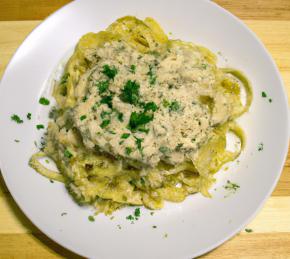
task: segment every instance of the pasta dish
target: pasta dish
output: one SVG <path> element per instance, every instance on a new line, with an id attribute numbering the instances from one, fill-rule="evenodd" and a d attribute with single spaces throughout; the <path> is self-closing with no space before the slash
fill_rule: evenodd
<path id="1" fill-rule="evenodd" d="M 51 179 L 63 182 L 71 195 L 80 204 L 94 206 L 98 212 L 110 214 L 119 208 L 130 205 L 144 206 L 150 209 L 161 209 L 165 201 L 182 202 L 188 195 L 199 192 L 210 198 L 209 189 L 215 180 L 214 175 L 224 164 L 237 158 L 245 146 L 245 135 L 235 120 L 248 110 L 252 100 L 252 90 L 247 78 L 240 72 L 234 69 L 217 67 L 215 55 L 205 47 L 182 41 L 169 39 L 157 22 L 150 17 L 142 21 L 130 15 L 116 20 L 104 31 L 84 35 L 79 41 L 65 68 L 62 78 L 54 86 L 53 95 L 58 105 L 51 111 L 43 150 L 31 156 L 30 164 L 37 172 Z M 227 150 L 227 135 L 230 131 L 241 143 L 236 151 Z M 38 160 L 43 157 L 49 157 L 56 163 L 59 173 L 48 169 Z M 246 96 L 245 102 L 240 98 L 243 90 Z"/>

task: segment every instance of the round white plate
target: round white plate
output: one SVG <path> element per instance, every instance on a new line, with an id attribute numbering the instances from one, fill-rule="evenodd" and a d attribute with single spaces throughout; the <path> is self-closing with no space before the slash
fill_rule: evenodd
<path id="1" fill-rule="evenodd" d="M 276 66 L 263 45 L 243 23 L 226 11 L 210 1 L 196 0 L 147 0 L 141 1 L 131 0 L 113 1 L 80 0 L 67 5 L 48 18 L 29 35 L 15 54 L 7 68 L 1 83 L 0 98 L 0 115 L 1 121 L 0 148 L 1 170 L 8 187 L 16 202 L 35 225 L 51 238 L 67 248 L 81 255 L 92 258 L 192 258 L 207 252 L 216 247 L 244 228 L 269 196 L 277 182 L 284 162 L 288 144 L 288 110 L 285 92 Z M 199 194 L 190 196 L 181 204 L 166 203 L 165 208 L 151 215 L 149 210 L 141 208 L 141 218 L 132 225 L 126 218 L 135 208 L 127 208 L 114 213 L 114 220 L 99 214 L 93 223 L 87 217 L 93 213 L 91 209 L 80 207 L 74 203 L 62 184 L 52 183 L 27 166 L 29 158 L 36 150 L 34 143 L 44 131 L 38 131 L 34 125 L 47 122 L 48 107 L 41 106 L 38 101 L 42 95 L 51 98 L 47 82 L 60 61 L 70 52 L 83 34 L 104 29 L 116 19 L 125 15 L 132 15 L 142 18 L 149 16 L 155 18 L 167 32 L 172 32 L 172 37 L 194 42 L 206 46 L 218 54 L 221 65 L 230 66 L 244 71 L 253 84 L 254 98 L 251 110 L 238 121 L 245 130 L 248 139 L 246 148 L 238 160 L 232 163 L 227 171 L 222 171 L 217 174 L 217 182 L 211 190 L 213 199 L 203 197 Z M 228 179 L 241 186 L 235 194 L 229 194 L 223 187 Z M 24 120 L 24 124 L 17 124 L 9 119 L 12 114 L 19 114 Z M 32 112 L 32 120 L 26 120 L 27 112 Z M 263 150 L 258 152 L 258 146 L 263 143 Z M 267 99 L 261 96 L 262 91 L 267 93 Z M 17 144 L 14 139 L 21 140 Z M 62 216 L 63 211 L 68 214 Z"/>

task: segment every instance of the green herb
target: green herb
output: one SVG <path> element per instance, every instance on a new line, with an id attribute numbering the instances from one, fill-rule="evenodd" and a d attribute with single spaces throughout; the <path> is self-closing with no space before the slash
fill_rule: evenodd
<path id="1" fill-rule="evenodd" d="M 153 225 L 152 228 L 157 228 L 157 226 L 155 225 Z"/>
<path id="2" fill-rule="evenodd" d="M 97 111 L 97 108 L 100 106 L 98 105 L 100 104 L 96 103 L 90 108 L 94 111 Z"/>
<path id="3" fill-rule="evenodd" d="M 206 64 L 201 64 L 202 69 L 206 69 L 208 65 Z"/>
<path id="4" fill-rule="evenodd" d="M 83 102 L 86 102 L 88 98 L 87 96 L 84 96 L 82 99 Z"/>
<path id="5" fill-rule="evenodd" d="M 124 140 L 123 140 L 119 142 L 119 145 L 122 145 L 124 142 Z"/>
<path id="6" fill-rule="evenodd" d="M 136 219 L 140 217 L 141 213 L 140 208 L 136 208 L 134 212 L 134 215 Z"/>
<path id="7" fill-rule="evenodd" d="M 39 131 L 39 129 L 44 129 L 44 125 L 42 124 L 37 124 L 36 127 Z"/>
<path id="8" fill-rule="evenodd" d="M 154 212 L 150 212 L 150 215 L 153 216 L 154 214 Z"/>
<path id="9" fill-rule="evenodd" d="M 159 149 L 160 152 L 164 154 L 169 152 L 171 150 L 167 147 L 163 146 L 162 145 Z"/>
<path id="10" fill-rule="evenodd" d="M 121 229 L 121 225 L 117 224 L 119 225 L 117 225 L 118 229 Z"/>
<path id="11" fill-rule="evenodd" d="M 52 107 L 49 113 L 49 118 L 55 120 L 56 120 L 60 114 L 60 110 L 56 109 L 56 107 Z"/>
<path id="12" fill-rule="evenodd" d="M 132 151 L 132 148 L 128 147 L 126 147 L 125 150 L 126 155 L 130 155 Z"/>
<path id="13" fill-rule="evenodd" d="M 106 65 L 103 66 L 103 68 L 102 73 L 108 77 L 110 79 L 114 79 L 114 78 L 117 74 L 118 72 L 116 68 L 114 66 L 110 67 L 110 66 L 106 64 Z"/>
<path id="14" fill-rule="evenodd" d="M 141 143 L 142 143 L 144 139 L 139 138 L 135 137 L 135 142 L 139 151 L 142 151 Z"/>
<path id="15" fill-rule="evenodd" d="M 123 133 L 121 136 L 122 139 L 127 139 L 130 135 L 130 133 Z"/>
<path id="16" fill-rule="evenodd" d="M 102 104 L 107 104 L 109 108 L 112 108 L 112 99 L 113 99 L 112 95 L 104 95 L 106 96 L 102 96 L 102 98 L 100 102 Z"/>
<path id="17" fill-rule="evenodd" d="M 62 215 L 60 216 L 63 216 L 68 215 L 66 214 L 68 213 L 64 212 L 60 214 Z"/>
<path id="18" fill-rule="evenodd" d="M 94 217 L 90 215 L 89 217 L 88 215 L 88 220 L 92 222 L 96 221 L 95 220 L 95 218 Z"/>
<path id="19" fill-rule="evenodd" d="M 262 151 L 264 147 L 264 144 L 263 143 L 259 143 L 258 146 L 258 151 Z"/>
<path id="20" fill-rule="evenodd" d="M 81 117 L 80 115 L 80 120 L 82 121 L 86 119 L 88 117 L 86 115 L 82 115 Z"/>
<path id="21" fill-rule="evenodd" d="M 21 140 L 15 139 L 14 142 L 19 143 L 20 141 Z"/>
<path id="22" fill-rule="evenodd" d="M 139 91 L 140 85 L 135 81 L 128 80 L 125 85 L 123 89 L 121 91 L 120 98 L 123 102 L 128 103 L 135 105 L 137 105 L 139 100 Z"/>
<path id="23" fill-rule="evenodd" d="M 164 235 L 164 238 L 167 238 L 168 236 L 168 234 L 166 232 Z"/>
<path id="24" fill-rule="evenodd" d="M 27 117 L 28 120 L 32 120 L 31 119 L 32 114 L 31 113 L 27 113 L 26 117 Z"/>
<path id="25" fill-rule="evenodd" d="M 102 94 L 108 90 L 109 86 L 109 81 L 107 80 L 105 81 L 101 81 L 96 84 L 97 85 L 99 94 Z"/>
<path id="26" fill-rule="evenodd" d="M 118 114 L 117 117 L 120 122 L 123 122 L 123 113 L 119 112 L 116 113 Z"/>
<path id="27" fill-rule="evenodd" d="M 164 99 L 162 103 L 164 105 L 162 106 L 166 108 L 169 107 L 170 103 L 168 100 Z"/>
<path id="28" fill-rule="evenodd" d="M 149 131 L 150 130 L 143 127 L 138 127 L 138 131 L 143 132 L 147 134 L 148 134 Z"/>
<path id="29" fill-rule="evenodd" d="M 270 104 L 272 101 L 272 99 L 270 97 L 269 100 Z"/>
<path id="30" fill-rule="evenodd" d="M 64 151 L 64 156 L 68 158 L 71 158 L 73 156 L 71 152 L 67 149 Z"/>
<path id="31" fill-rule="evenodd" d="M 172 101 L 169 107 L 169 110 L 172 111 L 178 111 L 180 109 L 180 105 L 177 101 L 173 101 L 173 103 Z"/>
<path id="32" fill-rule="evenodd" d="M 43 105 L 49 105 L 50 103 L 50 102 L 47 98 L 43 97 L 42 96 L 39 100 L 39 103 Z"/>
<path id="33" fill-rule="evenodd" d="M 229 190 L 234 192 L 238 190 L 240 187 L 238 184 L 231 182 L 228 180 L 227 179 L 227 184 L 223 187 L 227 190 Z"/>
<path id="34" fill-rule="evenodd" d="M 266 92 L 262 91 L 261 96 L 264 98 L 268 97 L 267 96 Z"/>
<path id="35" fill-rule="evenodd" d="M 147 124 L 148 123 L 153 120 L 153 115 L 147 115 L 146 113 L 142 112 L 138 113 L 136 112 L 132 112 L 130 116 L 129 124 L 129 128 L 133 130 L 135 130 L 141 125 Z"/>
<path id="36" fill-rule="evenodd" d="M 144 110 L 145 112 L 150 110 L 154 112 L 158 109 L 157 105 L 153 102 L 149 102 L 144 105 Z"/>
<path id="37" fill-rule="evenodd" d="M 245 231 L 248 233 L 250 233 L 254 231 L 251 229 L 247 229 L 246 227 Z"/>
<path id="38" fill-rule="evenodd" d="M 46 159 L 45 161 L 48 165 L 50 163 L 49 160 Z"/>
<path id="39" fill-rule="evenodd" d="M 155 84 L 157 77 L 154 73 L 153 70 L 153 66 L 151 65 L 149 65 L 149 70 L 147 74 L 149 77 L 149 81 L 150 85 L 151 85 Z"/>
<path id="40" fill-rule="evenodd" d="M 136 70 L 136 66 L 135 65 L 131 65 L 130 68 L 130 72 L 134 74 L 135 74 Z"/>
<path id="41" fill-rule="evenodd" d="M 55 183 L 54 182 L 51 178 L 50 181 L 51 183 Z"/>
<path id="42" fill-rule="evenodd" d="M 15 123 L 19 124 L 23 123 L 23 121 L 18 115 L 14 114 L 11 116 L 11 120 L 17 122 Z"/>
<path id="43" fill-rule="evenodd" d="M 110 123 L 112 121 L 108 120 L 103 120 L 100 126 L 102 128 L 103 128 L 107 127 Z"/>
<path id="44" fill-rule="evenodd" d="M 108 132 L 111 134 L 115 135 L 116 133 L 116 132 L 109 130 Z"/>
<path id="45" fill-rule="evenodd" d="M 130 221 L 134 220 L 134 217 L 132 215 L 128 215 L 126 218 L 128 220 L 132 220 Z"/>

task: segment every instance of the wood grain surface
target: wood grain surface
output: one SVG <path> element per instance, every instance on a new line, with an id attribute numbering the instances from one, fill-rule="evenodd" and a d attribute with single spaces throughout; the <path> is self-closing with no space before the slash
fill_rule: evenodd
<path id="1" fill-rule="evenodd" d="M 248 226 L 253 232 L 249 233 L 242 231 L 224 244 L 201 258 L 277 258 L 290 258 L 290 153 L 289 153 L 279 182 L 273 193 L 262 210 Z M 290 0 L 216 0 L 217 3 L 239 17 L 258 35 L 272 55 L 278 66 L 284 81 L 288 96 L 290 101 Z M 30 222 L 20 210 L 9 193 L 1 176 L 0 177 L 0 258 L 81 258 L 62 247 L 47 237 Z M 17 48 L 28 34 L 48 15 L 70 1 L 66 0 L 0 0 L 0 79 L 8 62 Z"/>

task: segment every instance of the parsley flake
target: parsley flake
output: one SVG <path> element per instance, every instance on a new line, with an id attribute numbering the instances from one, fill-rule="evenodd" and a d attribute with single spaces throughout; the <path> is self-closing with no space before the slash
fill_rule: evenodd
<path id="1" fill-rule="evenodd" d="M 130 135 L 130 133 L 125 133 L 121 135 L 122 140 L 123 139 L 127 139 Z"/>
<path id="2" fill-rule="evenodd" d="M 138 113 L 136 112 L 132 112 L 130 116 L 129 124 L 129 128 L 133 130 L 135 130 L 140 126 L 148 123 L 153 120 L 153 115 L 149 115 L 143 112 Z"/>
<path id="3" fill-rule="evenodd" d="M 71 152 L 67 149 L 64 151 L 64 156 L 68 158 L 71 158 L 73 156 Z"/>
<path id="4" fill-rule="evenodd" d="M 267 96 L 266 92 L 262 91 L 261 96 L 264 98 L 268 97 Z"/>
<path id="5" fill-rule="evenodd" d="M 44 129 L 44 125 L 42 124 L 37 124 L 36 127 L 38 130 L 43 129 Z"/>
<path id="6" fill-rule="evenodd" d="M 110 79 L 114 79 L 114 78 L 117 74 L 118 72 L 115 66 L 110 67 L 110 66 L 106 64 L 106 65 L 103 66 L 103 70 L 101 72 L 105 75 Z"/>
<path id="7" fill-rule="evenodd" d="M 252 233 L 254 231 L 251 229 L 247 229 L 246 227 L 245 231 L 248 233 Z"/>
<path id="8" fill-rule="evenodd" d="M 96 85 L 98 88 L 99 95 L 100 94 L 102 94 L 108 90 L 109 86 L 109 81 L 107 80 L 105 81 L 101 81 L 96 84 Z"/>
<path id="9" fill-rule="evenodd" d="M 171 102 L 171 104 L 169 106 L 169 110 L 172 111 L 178 111 L 180 108 L 180 104 L 176 101 L 175 101 Z"/>
<path id="10" fill-rule="evenodd" d="M 126 147 L 125 150 L 126 155 L 130 155 L 132 151 L 132 148 L 128 147 Z"/>
<path id="11" fill-rule="evenodd" d="M 90 215 L 89 217 L 88 215 L 88 219 L 90 222 L 94 222 L 95 220 L 95 218 L 94 217 Z"/>
<path id="12" fill-rule="evenodd" d="M 263 143 L 259 143 L 258 146 L 258 151 L 262 151 L 264 148 L 264 144 Z"/>
<path id="13" fill-rule="evenodd" d="M 39 103 L 43 105 L 49 105 L 50 103 L 50 102 L 47 98 L 43 97 L 42 96 L 39 100 Z"/>
<path id="14" fill-rule="evenodd" d="M 20 141 L 21 140 L 15 139 L 14 142 L 19 143 Z"/>
<path id="15" fill-rule="evenodd" d="M 140 85 L 135 81 L 128 80 L 125 85 L 124 87 L 121 91 L 120 98 L 123 102 L 135 105 L 137 105 L 139 100 L 139 91 Z"/>
<path id="16" fill-rule="evenodd" d="M 14 114 L 11 116 L 11 120 L 17 122 L 15 123 L 19 124 L 23 123 L 23 121 L 18 115 Z"/>
<path id="17" fill-rule="evenodd" d="M 86 115 L 82 115 L 81 117 L 80 115 L 80 120 L 82 121 L 86 119 L 88 117 Z"/>
<path id="18" fill-rule="evenodd" d="M 135 65 L 131 65 L 130 68 L 130 72 L 134 74 L 135 74 L 136 70 L 136 66 Z"/>
<path id="19" fill-rule="evenodd" d="M 101 124 L 100 125 L 101 128 L 103 128 L 107 127 L 110 123 L 112 121 L 108 120 L 103 120 Z"/>
<path id="20" fill-rule="evenodd" d="M 26 117 L 27 117 L 28 120 L 32 120 L 31 119 L 32 114 L 31 113 L 27 113 Z"/>

